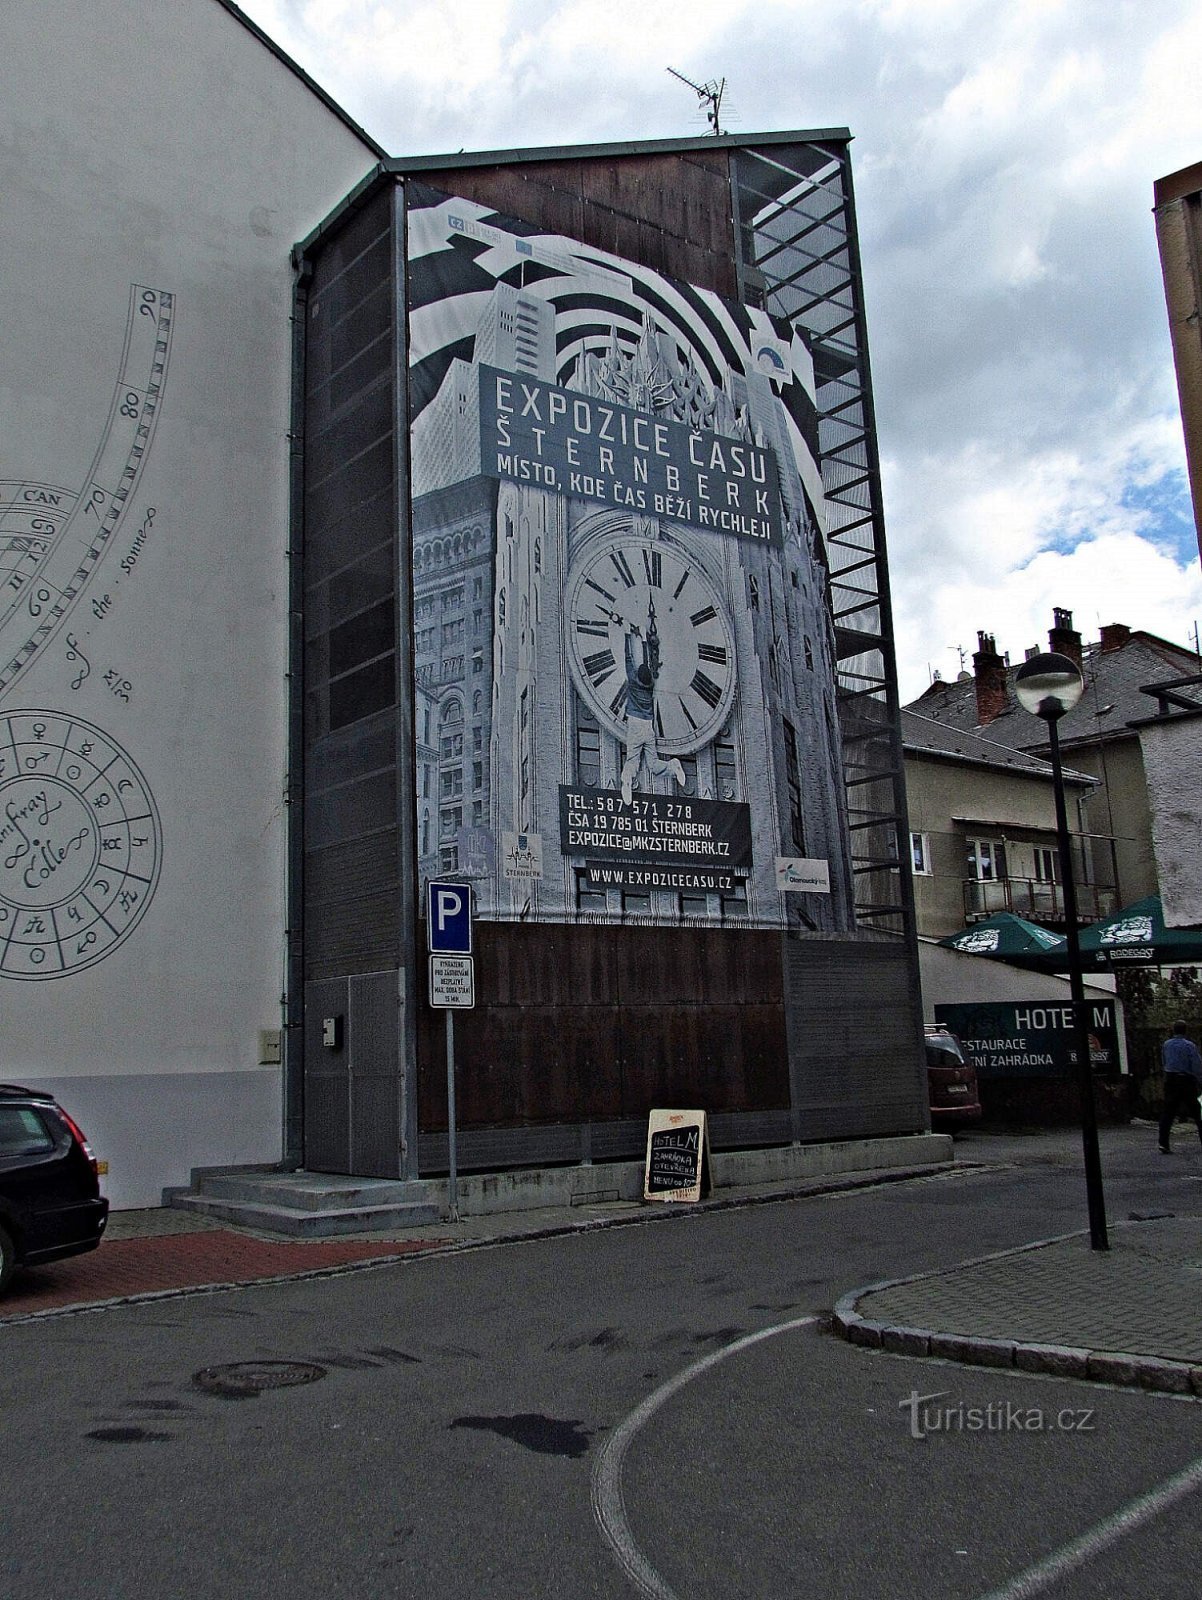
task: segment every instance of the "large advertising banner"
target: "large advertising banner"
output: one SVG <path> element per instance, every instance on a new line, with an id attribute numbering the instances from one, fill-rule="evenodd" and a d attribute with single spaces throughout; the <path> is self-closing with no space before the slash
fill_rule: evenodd
<path id="1" fill-rule="evenodd" d="M 411 531 L 413 556 L 419 875 L 472 880 L 478 917 L 495 920 L 692 922 L 839 932 L 853 927 L 850 853 L 839 733 L 812 357 L 798 334 L 767 314 L 421 185 L 407 185 Z"/>

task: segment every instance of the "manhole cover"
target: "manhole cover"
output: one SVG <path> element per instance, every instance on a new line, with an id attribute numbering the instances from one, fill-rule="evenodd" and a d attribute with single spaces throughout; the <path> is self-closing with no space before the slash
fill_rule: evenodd
<path id="1" fill-rule="evenodd" d="M 226 1397 L 239 1398 L 253 1397 L 264 1391 L 302 1385 L 317 1381 L 326 1375 L 326 1369 L 318 1364 L 283 1361 L 261 1361 L 228 1364 L 203 1369 L 193 1375 L 193 1383 L 204 1391 Z"/>

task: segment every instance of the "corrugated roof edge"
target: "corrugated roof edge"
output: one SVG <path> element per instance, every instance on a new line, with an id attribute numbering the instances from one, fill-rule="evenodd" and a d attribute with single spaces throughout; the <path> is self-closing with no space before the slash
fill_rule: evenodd
<path id="1" fill-rule="evenodd" d="M 1035 766 L 1018 766 L 966 754 L 907 744 L 903 741 L 903 751 L 905 755 L 928 759 L 940 763 L 973 766 L 1011 776 L 1028 777 L 1052 781 L 1051 763 L 1043 763 L 1047 771 L 1041 771 Z M 1066 784 L 1092 788 L 1100 783 L 1099 779 L 1069 767 L 1062 767 L 1062 774 Z"/>
<path id="2" fill-rule="evenodd" d="M 468 152 L 464 151 L 413 157 L 387 157 L 355 187 L 311 233 L 293 247 L 293 261 L 298 266 L 318 243 L 343 224 L 375 191 L 378 185 L 396 177 L 432 175 L 441 171 L 564 160 L 681 153 L 689 151 L 750 148 L 797 143 L 850 143 L 853 137 L 847 127 L 720 135 L 696 135 L 680 138 Z M 219 0 L 236 12 L 232 0 Z"/>
<path id="3" fill-rule="evenodd" d="M 1002 772 L 1049 779 L 1052 772 L 1051 763 L 1018 747 L 1000 744 L 977 730 L 961 729 L 925 716 L 907 707 L 901 707 L 902 742 L 904 754 L 930 758 L 939 761 L 964 763 Z M 918 742 L 922 730 L 916 727 L 918 723 L 926 724 L 948 737 L 959 737 L 983 748 L 980 753 L 950 749 L 945 745 Z M 1100 779 L 1065 766 L 1063 773 L 1066 782 L 1087 786 L 1097 785 Z M 998 756 L 991 755 L 996 748 Z"/>
<path id="4" fill-rule="evenodd" d="M 216 0 L 220 5 L 276 57 L 285 66 L 351 131 L 364 142 L 377 157 L 385 159 L 388 152 L 333 99 L 331 95 L 318 83 L 232 0 Z"/>
<path id="5" fill-rule="evenodd" d="M 389 157 L 384 164 L 389 171 L 405 174 L 459 167 L 507 165 L 529 162 L 650 154 L 795 143 L 850 142 L 852 136 L 846 126 L 820 129 L 713 135 L 694 135 L 676 138 L 609 142 L 581 145 L 566 145 L 405 157 Z"/>

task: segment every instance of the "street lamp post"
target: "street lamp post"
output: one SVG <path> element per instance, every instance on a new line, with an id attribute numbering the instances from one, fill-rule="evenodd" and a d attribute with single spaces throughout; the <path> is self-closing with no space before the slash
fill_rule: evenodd
<path id="1" fill-rule="evenodd" d="M 1064 897 L 1067 948 L 1080 1106 L 1083 1150 L 1091 1245 L 1094 1250 L 1109 1249 L 1098 1139 L 1092 1067 L 1078 931 L 1077 905 L 1058 732 L 1058 720 L 1079 703 L 1084 687 L 1082 674 L 1073 659 L 1058 653 L 1042 653 L 1027 659 L 1015 674 L 1015 694 L 1023 709 L 1043 719 L 1048 727 L 1055 800 L 1058 849 Z"/>

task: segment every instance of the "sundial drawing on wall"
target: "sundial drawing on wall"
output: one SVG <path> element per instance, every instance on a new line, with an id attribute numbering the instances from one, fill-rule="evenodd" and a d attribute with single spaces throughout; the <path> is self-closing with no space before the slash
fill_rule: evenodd
<path id="1" fill-rule="evenodd" d="M 27 979 L 56 977 L 95 964 L 123 942 L 145 912 L 158 880 L 161 829 L 153 795 L 134 762 L 108 734 L 77 717 L 37 709 L 0 714 L 0 976 Z"/>
<path id="2" fill-rule="evenodd" d="M 152 793 L 134 761 L 110 733 L 68 712 L 25 708 L 0 712 L 0 976 L 28 979 L 57 977 L 94 964 L 126 939 L 146 910 L 158 879 L 162 830 Z M 153 442 L 170 356 L 175 297 L 168 291 L 134 283 L 108 415 L 84 482 L 77 490 L 26 479 L 0 478 L 0 702 L 52 644 L 61 641 L 68 662 L 77 664 L 72 688 L 78 688 L 90 672 L 83 646 L 88 627 L 65 628 L 126 523 Z"/>
<path id="3" fill-rule="evenodd" d="M 57 632 L 85 591 L 126 516 L 152 444 L 170 353 L 174 300 L 172 293 L 135 284 L 131 289 L 124 344 L 107 420 L 86 478 L 77 492 L 38 482 L 0 481 L 0 698 L 14 685 Z"/>

